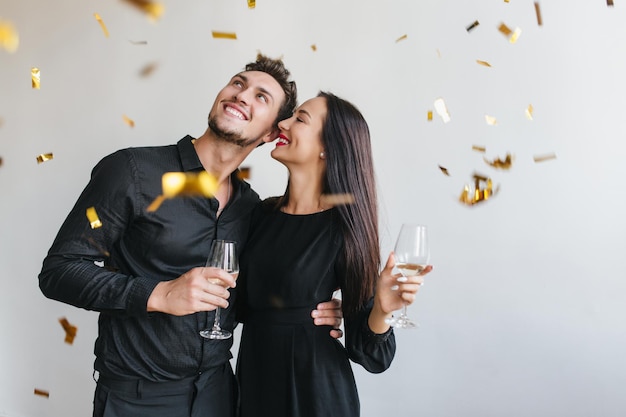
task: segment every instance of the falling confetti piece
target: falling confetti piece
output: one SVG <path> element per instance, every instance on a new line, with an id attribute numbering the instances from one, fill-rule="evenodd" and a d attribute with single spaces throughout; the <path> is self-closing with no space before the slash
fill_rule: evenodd
<path id="1" fill-rule="evenodd" d="M 487 124 L 492 126 L 496 126 L 497 124 L 497 119 L 494 117 L 489 115 L 485 115 L 485 119 Z"/>
<path id="2" fill-rule="evenodd" d="M 36 67 L 32 67 L 31 69 L 31 73 L 32 89 L 40 89 L 40 69 Z"/>
<path id="3" fill-rule="evenodd" d="M 447 176 L 450 176 L 449 171 L 448 172 L 447 168 L 443 167 L 440 165 L 438 166 L 439 168 L 442 172 L 444 174 Z"/>
<path id="4" fill-rule="evenodd" d="M 505 159 L 501 159 L 497 158 L 491 161 L 490 161 L 485 158 L 483 158 L 486 163 L 494 168 L 506 170 L 510 169 L 512 165 L 513 157 L 511 154 L 507 153 Z"/>
<path id="5" fill-rule="evenodd" d="M 130 43 L 134 45 L 146 45 L 149 43 L 146 41 L 135 41 L 129 40 Z"/>
<path id="6" fill-rule="evenodd" d="M 249 10 L 250 9 L 254 9 L 256 5 L 256 4 L 255 0 L 247 0 Z"/>
<path id="7" fill-rule="evenodd" d="M 108 38 L 109 37 L 109 33 L 106 26 L 98 13 L 94 13 L 94 16 L 96 20 L 97 20 L 101 27 L 105 36 L 106 37 Z"/>
<path id="8" fill-rule="evenodd" d="M 507 37 L 508 37 L 513 33 L 512 30 L 505 24 L 503 23 L 502 22 L 498 28 L 498 29 L 501 33 Z"/>
<path id="9" fill-rule="evenodd" d="M 476 60 L 477 63 L 483 66 L 487 67 L 491 67 L 491 64 L 486 61 L 478 60 Z"/>
<path id="10" fill-rule="evenodd" d="M 251 168 L 249 167 L 240 167 L 237 172 L 237 178 L 240 180 L 245 180 L 250 179 Z"/>
<path id="11" fill-rule="evenodd" d="M 472 150 L 479 152 L 483 152 L 482 153 L 486 152 L 486 147 L 482 146 L 474 145 L 472 146 Z"/>
<path id="12" fill-rule="evenodd" d="M 613 0 L 607 0 L 607 6 L 614 6 L 614 4 Z"/>
<path id="13" fill-rule="evenodd" d="M 158 65 L 156 62 L 146 64 L 140 71 L 139 74 L 140 77 L 145 78 L 150 76 L 157 69 Z"/>
<path id="14" fill-rule="evenodd" d="M 102 224 L 97 214 L 95 207 L 90 207 L 86 209 L 86 215 L 90 223 L 91 228 L 94 229 L 102 227 Z"/>
<path id="15" fill-rule="evenodd" d="M 502 22 L 498 28 L 499 31 L 508 38 L 510 43 L 516 43 L 518 39 L 521 34 L 521 29 L 517 28 L 513 31 L 505 24 L 503 23 Z"/>
<path id="16" fill-rule="evenodd" d="M 472 206 L 478 203 L 486 201 L 498 192 L 499 188 L 494 191 L 491 178 L 475 173 L 473 176 L 474 182 L 474 188 L 472 192 L 469 185 L 466 184 L 458 200 L 465 205 Z M 480 188 L 483 183 L 487 184 L 484 188 Z"/>
<path id="17" fill-rule="evenodd" d="M 0 127 L 2 127 L 4 123 L 4 120 L 1 116 L 0 118 Z"/>
<path id="18" fill-rule="evenodd" d="M 37 163 L 40 164 L 47 161 L 51 160 L 54 158 L 53 153 L 44 153 L 46 154 L 41 154 L 37 156 Z"/>
<path id="19" fill-rule="evenodd" d="M 551 154 L 539 155 L 534 156 L 533 158 L 536 163 L 542 162 L 554 159 L 556 159 L 556 154 L 552 153 Z"/>
<path id="20" fill-rule="evenodd" d="M 530 103 L 527 108 L 525 110 L 525 114 L 528 119 L 532 121 L 533 119 L 533 112 L 534 110 L 532 105 Z"/>
<path id="21" fill-rule="evenodd" d="M 407 36 L 409 35 L 405 34 L 401 36 L 395 41 L 397 43 L 403 40 L 405 40 L 409 37 Z"/>
<path id="22" fill-rule="evenodd" d="M 87 239 L 92 245 L 98 249 L 100 253 L 106 257 L 110 257 L 110 252 L 108 251 L 99 244 L 96 241 L 93 237 L 89 236 L 91 237 L 87 237 Z"/>
<path id="23" fill-rule="evenodd" d="M 145 0 L 123 0 L 127 3 L 133 6 L 137 9 L 145 13 L 151 20 L 155 21 L 160 18 L 164 11 L 164 6 L 161 4 L 156 2 Z"/>
<path id="24" fill-rule="evenodd" d="M 175 198 L 176 197 L 196 196 L 213 197 L 219 186 L 217 179 L 205 171 L 199 173 L 169 172 L 162 175 L 162 195 L 159 196 L 148 206 L 147 211 L 152 212 L 158 209 L 165 199 Z"/>
<path id="25" fill-rule="evenodd" d="M 439 99 L 435 100 L 434 105 L 435 109 L 439 115 L 442 119 L 444 123 L 448 123 L 451 119 L 445 103 L 443 99 L 441 98 L 437 98 Z"/>
<path id="26" fill-rule="evenodd" d="M 35 388 L 34 390 L 34 394 L 37 395 L 42 396 L 48 398 L 50 396 L 48 391 Z"/>
<path id="27" fill-rule="evenodd" d="M 60 318 L 59 317 L 59 321 L 66 333 L 65 342 L 72 345 L 77 332 L 77 327 L 70 324 L 68 320 L 64 317 Z"/>
<path id="28" fill-rule="evenodd" d="M 355 200 L 353 195 L 348 193 L 340 193 L 336 194 L 325 194 L 320 197 L 320 204 L 324 205 L 332 206 L 354 204 Z"/>
<path id="29" fill-rule="evenodd" d="M 430 109 L 427 113 L 427 119 L 428 121 L 432 121 L 433 119 L 433 111 L 431 110 Z"/>
<path id="30" fill-rule="evenodd" d="M 504 0 L 505 3 L 509 3 L 511 1 L 509 0 Z"/>
<path id="31" fill-rule="evenodd" d="M 212 37 L 214 38 L 227 39 L 231 39 L 235 40 L 238 38 L 237 37 L 236 33 L 224 32 L 212 31 Z"/>
<path id="32" fill-rule="evenodd" d="M 19 46 L 19 36 L 17 31 L 11 22 L 5 21 L 0 20 L 0 48 L 5 49 L 7 52 L 12 53 L 16 52 Z"/>
<path id="33" fill-rule="evenodd" d="M 474 29 L 478 26 L 479 26 L 479 21 L 477 20 L 473 22 L 473 23 L 466 27 L 466 31 L 469 32 Z"/>
<path id="34" fill-rule="evenodd" d="M 135 122 L 131 119 L 125 115 L 123 115 L 123 120 L 129 127 L 134 128 L 135 124 Z"/>
<path id="35" fill-rule="evenodd" d="M 518 39 L 521 34 L 521 30 L 520 28 L 516 28 L 512 35 L 509 39 L 509 42 L 513 44 L 517 42 Z"/>
<path id="36" fill-rule="evenodd" d="M 536 14 L 536 18 L 537 20 L 538 26 L 542 26 L 542 18 L 541 13 L 540 6 L 539 2 L 534 2 L 534 6 Z"/>
<path id="37" fill-rule="evenodd" d="M 3 159 L 4 158 L 0 157 L 0 168 L 3 164 Z"/>
<path id="38" fill-rule="evenodd" d="M 311 48 L 314 52 L 317 51 L 317 47 L 314 43 L 313 45 L 312 43 Z"/>

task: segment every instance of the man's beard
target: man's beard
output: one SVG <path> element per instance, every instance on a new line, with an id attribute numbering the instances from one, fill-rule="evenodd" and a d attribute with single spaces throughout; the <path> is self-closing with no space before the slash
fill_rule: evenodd
<path id="1" fill-rule="evenodd" d="M 219 140 L 236 145 L 240 147 L 244 148 L 253 143 L 258 139 L 247 139 L 242 137 L 241 133 L 232 131 L 227 131 L 219 127 L 217 121 L 217 117 L 209 115 L 208 124 L 210 129 L 216 136 Z"/>

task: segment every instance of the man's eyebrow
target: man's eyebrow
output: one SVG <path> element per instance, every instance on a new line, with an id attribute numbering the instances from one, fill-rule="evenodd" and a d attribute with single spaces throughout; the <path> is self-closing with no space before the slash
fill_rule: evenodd
<path id="1" fill-rule="evenodd" d="M 272 94 L 266 89 L 262 87 L 257 87 L 257 90 L 264 94 L 268 96 L 273 100 L 274 100 L 274 98 Z M 248 83 L 248 77 L 247 77 L 241 73 L 236 75 L 232 78 L 241 78 L 247 85 Z"/>

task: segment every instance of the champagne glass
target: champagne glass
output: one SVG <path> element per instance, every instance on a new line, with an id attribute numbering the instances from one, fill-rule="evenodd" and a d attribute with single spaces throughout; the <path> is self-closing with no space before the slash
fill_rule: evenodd
<path id="1" fill-rule="evenodd" d="M 394 251 L 396 263 L 395 267 L 399 270 L 403 277 L 415 276 L 419 274 L 425 269 L 429 262 L 430 253 L 428 239 L 428 231 L 426 225 L 408 224 L 403 224 L 397 239 Z M 407 316 L 407 307 L 406 302 L 399 317 L 393 317 L 387 320 L 388 324 L 396 328 L 414 328 L 418 325 Z"/>
<path id="2" fill-rule="evenodd" d="M 216 267 L 222 269 L 236 277 L 239 271 L 239 265 L 236 253 L 236 242 L 221 240 L 213 240 L 210 253 L 206 263 L 206 267 Z M 232 333 L 226 330 L 221 329 L 220 324 L 220 318 L 221 308 L 217 307 L 215 311 L 215 317 L 212 329 L 207 329 L 200 331 L 200 335 L 205 338 L 217 340 L 223 340 L 232 337 Z"/>

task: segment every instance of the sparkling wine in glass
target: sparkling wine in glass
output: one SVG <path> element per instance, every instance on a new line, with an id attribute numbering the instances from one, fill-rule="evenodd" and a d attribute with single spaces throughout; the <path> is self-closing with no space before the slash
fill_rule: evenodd
<path id="1" fill-rule="evenodd" d="M 236 277 L 239 272 L 239 265 L 236 253 L 236 243 L 232 241 L 216 240 L 212 242 L 210 253 L 206 263 L 206 267 L 214 267 L 222 269 Z M 226 330 L 221 329 L 220 322 L 220 316 L 221 310 L 218 306 L 215 311 L 215 317 L 212 329 L 207 329 L 200 331 L 200 335 L 205 338 L 217 340 L 223 340 L 232 337 L 232 333 Z"/>
<path id="2" fill-rule="evenodd" d="M 399 270 L 403 277 L 408 277 L 418 275 L 425 269 L 429 262 L 430 253 L 428 239 L 428 231 L 426 225 L 407 224 L 403 224 L 396 243 L 394 251 L 396 263 L 395 267 Z M 396 328 L 414 328 L 418 325 L 407 316 L 407 305 L 405 304 L 401 313 L 398 317 L 393 317 L 387 320 L 388 324 Z"/>

